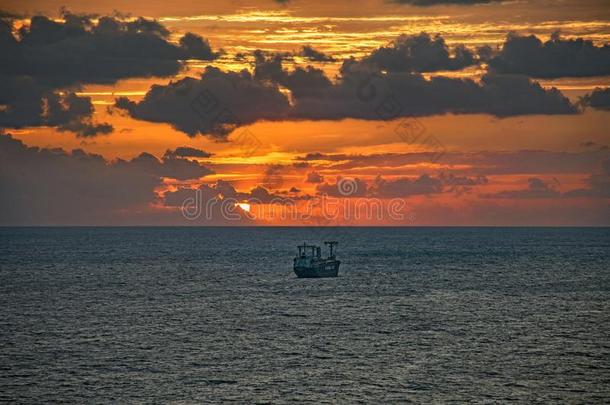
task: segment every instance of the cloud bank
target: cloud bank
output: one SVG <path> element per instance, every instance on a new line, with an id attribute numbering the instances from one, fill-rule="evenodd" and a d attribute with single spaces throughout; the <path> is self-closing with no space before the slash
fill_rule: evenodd
<path id="1" fill-rule="evenodd" d="M 101 223 L 112 222 L 125 213 L 132 215 L 159 200 L 153 189 L 161 185 L 164 177 L 184 180 L 197 179 L 213 173 L 210 169 L 190 160 L 169 156 L 159 159 L 145 152 L 130 160 L 107 161 L 100 155 L 90 154 L 78 149 L 68 152 L 61 149 L 43 149 L 27 146 L 8 135 L 0 135 L 0 192 L 3 197 L 0 201 L 0 223 L 8 225 Z"/>
<path id="2" fill-rule="evenodd" d="M 427 79 L 417 72 L 404 71 L 402 65 L 399 71 L 384 71 L 370 63 L 351 59 L 344 62 L 337 80 L 333 82 L 321 70 L 310 66 L 289 71 L 282 67 L 283 55 L 266 55 L 260 51 L 256 51 L 254 72 L 224 72 L 209 66 L 199 79 L 189 78 L 163 86 L 153 86 L 142 101 L 134 102 L 122 97 L 116 101 L 116 107 L 127 111 L 134 118 L 155 122 L 166 122 L 191 136 L 201 134 L 224 140 L 236 127 L 262 120 L 337 120 L 348 118 L 371 120 L 390 120 L 409 116 L 422 116 L 451 113 L 458 114 L 488 114 L 500 117 L 531 114 L 574 114 L 578 109 L 556 89 L 544 89 L 537 83 L 523 76 L 486 73 L 480 81 L 439 76 Z M 435 55 L 439 49 L 443 57 L 426 58 L 416 51 L 418 61 L 433 61 L 432 65 L 455 63 L 456 57 L 447 57 L 444 42 L 435 40 L 437 45 L 431 45 L 429 36 L 424 42 L 424 48 L 432 47 Z M 280 88 L 290 89 L 290 100 Z"/>

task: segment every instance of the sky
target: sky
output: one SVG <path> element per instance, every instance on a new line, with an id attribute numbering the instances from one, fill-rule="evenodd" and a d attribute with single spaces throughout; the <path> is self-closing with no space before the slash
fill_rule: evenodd
<path id="1" fill-rule="evenodd" d="M 240 1 L 92 1 L 3 1 L 0 9 L 0 225 L 89 225 L 476 226 L 610 226 L 610 2 L 595 0 L 494 0 Z"/>

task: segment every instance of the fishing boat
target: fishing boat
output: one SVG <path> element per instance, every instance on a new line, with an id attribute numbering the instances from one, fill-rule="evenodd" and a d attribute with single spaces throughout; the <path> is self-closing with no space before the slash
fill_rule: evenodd
<path id="1" fill-rule="evenodd" d="M 335 241 L 328 241 L 323 243 L 329 247 L 329 255 L 326 259 L 322 257 L 321 250 L 319 246 L 305 244 L 298 246 L 298 254 L 294 259 L 294 273 L 300 278 L 310 278 L 337 277 L 340 263 L 340 261 L 336 260 L 334 247 L 339 243 Z"/>

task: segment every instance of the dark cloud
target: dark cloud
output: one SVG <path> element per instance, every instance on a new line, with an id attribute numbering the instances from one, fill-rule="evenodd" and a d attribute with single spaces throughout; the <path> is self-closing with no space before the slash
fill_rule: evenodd
<path id="1" fill-rule="evenodd" d="M 595 173 L 591 174 L 586 181 L 588 187 L 569 191 L 564 194 L 567 197 L 581 197 L 604 198 L 610 198 L 610 156 L 607 156 L 599 162 L 599 166 Z"/>
<path id="2" fill-rule="evenodd" d="M 12 20 L 13 19 L 19 18 L 23 18 L 23 15 L 18 14 L 4 10 L 0 9 L 0 19 Z"/>
<path id="3" fill-rule="evenodd" d="M 405 117 L 446 114 L 489 114 L 500 117 L 531 114 L 572 114 L 578 112 L 577 108 L 555 88 L 545 89 L 525 76 L 494 74 L 485 74 L 480 81 L 437 76 L 428 80 L 418 73 L 400 72 L 383 72 L 355 60 L 345 61 L 336 82 L 331 82 L 322 71 L 310 66 L 289 71 L 282 68 L 283 55 L 267 55 L 256 50 L 254 74 L 247 72 L 224 72 L 208 66 L 200 79 L 187 78 L 164 86 L 154 85 L 142 101 L 137 103 L 124 98 L 117 99 L 116 106 L 129 112 L 132 117 L 154 122 L 167 122 L 179 130 L 193 136 L 203 133 L 222 140 L 237 127 L 260 120 L 308 119 L 315 120 L 338 120 L 346 118 L 373 120 L 389 120 Z M 290 102 L 279 86 L 289 88 L 292 96 Z"/>
<path id="4" fill-rule="evenodd" d="M 269 164 L 271 165 L 266 165 L 263 176 L 260 183 L 265 189 L 278 189 L 283 185 L 284 181 L 284 177 L 283 173 L 285 166 L 278 164 Z"/>
<path id="5" fill-rule="evenodd" d="M 521 199 L 557 198 L 561 197 L 561 192 L 557 189 L 557 185 L 536 177 L 532 177 L 528 179 L 528 186 L 524 189 L 501 191 L 494 194 L 485 194 L 481 197 L 488 198 L 498 198 Z"/>
<path id="6" fill-rule="evenodd" d="M 307 174 L 305 181 L 309 183 L 321 183 L 324 181 L 324 177 L 317 172 L 313 171 L 308 173 Z"/>
<path id="7" fill-rule="evenodd" d="M 398 72 L 431 72 L 443 70 L 459 70 L 476 63 L 474 54 L 463 46 L 456 47 L 454 51 L 455 55 L 451 56 L 448 48 L 443 38 L 439 35 L 432 37 L 426 33 L 413 36 L 401 35 L 388 46 L 378 48 L 362 60 L 363 63 L 372 65 L 383 70 Z"/>
<path id="8" fill-rule="evenodd" d="M 4 29 L 0 35 L 0 45 L 3 51 L 0 55 L 0 73 L 8 75 L 20 75 L 35 78 L 37 82 L 54 87 L 74 86 L 83 83 L 112 83 L 123 78 L 173 75 L 179 72 L 182 66 L 180 60 L 189 59 L 213 60 L 219 55 L 212 51 L 207 41 L 197 35 L 188 33 L 181 38 L 178 46 L 169 41 L 169 31 L 157 21 L 140 18 L 130 21 L 122 21 L 113 17 L 103 16 L 95 23 L 90 16 L 76 15 L 65 11 L 62 22 L 54 21 L 45 16 L 33 16 L 29 26 L 22 27 L 19 31 L 20 40 L 9 39 Z"/>
<path id="9" fill-rule="evenodd" d="M 339 176 L 335 183 L 322 183 L 318 185 L 316 189 L 318 193 L 334 197 L 341 198 L 365 197 L 368 198 L 391 198 L 408 197 L 418 195 L 424 195 L 439 194 L 445 192 L 456 192 L 456 188 L 460 187 L 461 192 L 468 192 L 472 187 L 487 184 L 488 180 L 482 176 L 474 177 L 458 176 L 451 173 L 442 173 L 438 176 L 433 176 L 426 174 L 411 178 L 407 177 L 403 177 L 389 180 L 379 176 L 370 184 L 359 178 L 348 178 Z"/>
<path id="10" fill-rule="evenodd" d="M 291 118 L 320 119 L 335 119 L 352 118 L 386 120 L 406 116 L 452 113 L 486 113 L 501 117 L 526 114 L 568 114 L 577 112 L 576 107 L 556 89 L 545 90 L 538 84 L 523 76 L 487 74 L 478 82 L 467 79 L 458 79 L 439 76 L 428 80 L 418 73 L 396 72 L 381 73 L 375 69 L 368 68 L 361 63 L 353 60 L 346 61 L 341 70 L 341 74 L 336 83 L 331 83 L 317 68 L 299 69 L 287 74 L 281 67 L 281 58 L 261 59 L 257 66 L 264 65 L 265 77 L 278 82 L 293 91 L 294 105 L 290 112 Z"/>
<path id="11" fill-rule="evenodd" d="M 209 152 L 204 151 L 200 149 L 184 146 L 182 147 L 177 147 L 174 151 L 170 150 L 166 151 L 165 156 L 178 157 L 191 157 L 208 158 L 214 155 Z"/>
<path id="12" fill-rule="evenodd" d="M 169 40 L 169 31 L 157 21 L 142 18 L 126 21 L 113 17 L 103 16 L 96 20 L 93 15 L 77 15 L 62 9 L 63 21 L 56 21 L 41 15 L 31 17 L 30 24 L 19 28 L 18 37 L 13 36 L 13 21 L 9 18 L 0 18 L 0 115 L 0 127 L 16 128 L 43 125 L 56 126 L 59 130 L 75 132 L 79 136 L 87 137 L 111 132 L 113 127 L 106 123 L 94 123 L 92 119 L 93 109 L 89 97 L 76 97 L 73 92 L 85 83 L 113 83 L 120 79 L 131 77 L 166 76 L 173 75 L 180 71 L 184 59 L 197 59 L 212 60 L 218 56 L 204 39 L 194 34 L 188 33 L 182 37 L 177 46 Z"/>
<path id="13" fill-rule="evenodd" d="M 308 168 L 311 165 L 307 162 L 294 162 L 292 166 L 298 169 Z"/>
<path id="14" fill-rule="evenodd" d="M 338 176 L 335 183 L 329 183 L 325 182 L 317 185 L 316 189 L 319 194 L 340 198 L 344 198 L 365 197 L 369 196 L 369 188 L 367 183 L 363 180 L 359 178 L 346 178 Z"/>
<path id="15" fill-rule="evenodd" d="M 390 0 L 390 2 L 400 4 L 405 4 L 424 7 L 430 6 L 443 5 L 468 5 L 485 4 L 506 1 L 504 0 Z"/>
<path id="16" fill-rule="evenodd" d="M 0 224 L 50 224 L 105 223 L 117 218 L 129 210 L 144 210 L 158 199 L 153 189 L 161 185 L 164 177 L 180 179 L 196 179 L 211 173 L 209 169 L 194 162 L 175 158 L 158 159 L 150 154 L 143 154 L 131 160 L 106 161 L 101 155 L 90 154 L 78 149 L 69 152 L 59 149 L 44 149 L 27 146 L 8 135 L 0 135 L 0 192 L 3 197 L 0 201 Z"/>
<path id="17" fill-rule="evenodd" d="M 175 191 L 171 191 L 164 193 L 162 201 L 165 207 L 173 209 L 178 209 L 188 214 L 188 221 L 184 221 L 184 216 L 181 221 L 186 224 L 197 225 L 206 224 L 227 226 L 234 225 L 246 225 L 254 222 L 250 215 L 241 208 L 237 203 L 242 201 L 235 198 L 238 193 L 235 190 L 229 183 L 220 181 L 214 185 L 203 184 L 195 189 L 189 188 L 180 188 Z M 226 190 L 228 188 L 232 189 L 236 195 L 229 196 Z"/>
<path id="18" fill-rule="evenodd" d="M 380 120 L 387 120 L 407 116 L 419 116 L 452 113 L 458 114 L 485 113 L 500 117 L 530 114 L 570 114 L 578 112 L 576 107 L 556 89 L 545 90 L 537 83 L 522 76 L 487 74 L 478 82 L 468 79 L 459 79 L 444 77 L 434 77 L 429 80 L 418 74 L 404 73 L 373 74 L 357 70 L 352 70 L 347 66 L 338 82 L 317 93 L 315 97 L 297 97 L 291 116 L 309 119 L 330 119 L 353 118 Z"/>
<path id="19" fill-rule="evenodd" d="M 274 54 L 267 57 L 262 51 L 258 50 L 254 52 L 255 59 L 254 78 L 263 81 L 269 81 L 283 86 L 289 89 L 294 97 L 299 98 L 320 96 L 325 91 L 332 87 L 332 83 L 326 76 L 322 70 L 309 66 L 305 68 L 297 67 L 292 71 L 283 70 L 282 62 L 285 55 L 278 54 Z"/>
<path id="20" fill-rule="evenodd" d="M 554 34 L 548 41 L 543 42 L 534 35 L 526 36 L 520 36 L 516 34 L 509 34 L 500 52 L 489 62 L 490 68 L 499 73 L 521 74 L 539 78 L 582 77 L 605 75 L 610 74 L 610 45 L 597 46 L 591 41 L 580 38 L 574 39 L 562 39 L 558 34 Z"/>
<path id="21" fill-rule="evenodd" d="M 273 194 L 268 190 L 264 187 L 260 186 L 255 186 L 257 187 L 252 188 L 248 196 L 247 194 L 241 193 L 244 198 L 250 203 L 254 202 L 266 204 L 264 203 L 279 203 L 284 202 L 284 198 Z"/>
<path id="22" fill-rule="evenodd" d="M 581 101 L 584 105 L 600 109 L 610 109 L 610 88 L 597 88 L 592 92 L 583 97 Z"/>
<path id="23" fill-rule="evenodd" d="M 280 92 L 276 85 L 254 79 L 249 72 L 223 72 L 216 68 L 207 67 L 200 79 L 187 78 L 174 82 L 170 82 L 167 86 L 153 85 L 140 102 L 134 102 L 124 98 L 117 99 L 115 105 L 120 109 L 126 110 L 133 118 L 154 122 L 164 122 L 189 135 L 206 134 L 219 139 L 224 139 L 236 127 L 264 119 L 278 119 L 284 117 L 289 108 L 289 102 L 285 95 Z"/>
<path id="24" fill-rule="evenodd" d="M 73 132 L 79 137 L 92 137 L 103 134 L 108 134 L 112 132 L 114 128 L 110 124 L 106 123 L 94 123 L 87 120 L 86 121 L 80 120 L 74 120 L 58 126 L 59 131 L 68 131 Z"/>
<path id="25" fill-rule="evenodd" d="M 318 152 L 307 153 L 307 154 L 303 156 L 297 156 L 297 160 L 307 161 L 322 160 L 343 160 L 349 156 L 360 156 L 358 155 L 335 154 L 326 154 Z"/>
<path id="26" fill-rule="evenodd" d="M 562 152 L 538 150 L 522 150 L 520 151 L 498 151 L 464 152 L 447 151 L 442 158 L 442 162 L 448 165 L 466 167 L 459 172 L 475 176 L 486 175 L 531 174 L 549 174 L 553 173 L 574 174 L 591 172 L 596 169 L 596 162 L 607 153 L 600 150 L 593 150 L 578 152 Z M 297 162 L 321 161 L 327 169 L 343 171 L 365 167 L 380 167 L 397 168 L 403 166 L 434 162 L 437 153 L 431 152 L 399 153 L 384 153 L 364 155 L 358 154 L 326 154 L 317 152 L 297 157 Z"/>
<path id="27" fill-rule="evenodd" d="M 253 54 L 254 58 L 254 77 L 259 80 L 267 80 L 275 82 L 282 80 L 286 72 L 283 69 L 282 63 L 284 55 L 278 53 L 267 55 L 262 50 L 255 50 Z"/>
<path id="28" fill-rule="evenodd" d="M 4 16 L 0 15 L 0 48 L 4 53 L 9 52 L 13 53 L 17 51 L 18 43 L 12 32 L 13 23 L 11 17 Z M 0 60 L 4 63 L 8 56 L 9 55 L 0 55 Z"/>
<path id="29" fill-rule="evenodd" d="M 208 41 L 200 36 L 189 32 L 182 37 L 179 42 L 182 49 L 183 49 L 184 55 L 192 59 L 211 60 L 215 59 L 220 55 L 213 51 Z"/>
<path id="30" fill-rule="evenodd" d="M 426 174 L 424 174 L 415 179 L 403 178 L 392 180 L 386 180 L 380 177 L 377 178 L 374 183 L 372 194 L 377 197 L 393 198 L 400 197 L 406 197 L 414 195 L 431 194 L 437 194 L 443 192 L 443 182 L 440 178 L 432 177 Z"/>
<path id="31" fill-rule="evenodd" d="M 437 176 L 432 176 L 426 173 L 415 178 L 406 178 L 406 177 L 389 180 L 383 179 L 380 175 L 376 178 L 370 190 L 371 196 L 383 198 L 409 197 L 415 195 L 423 195 L 438 194 L 446 192 L 459 194 L 469 192 L 476 186 L 484 185 L 488 183 L 488 179 L 484 176 L 470 177 L 456 175 L 452 173 L 441 173 Z"/>
<path id="32" fill-rule="evenodd" d="M 480 62 L 484 62 L 487 63 L 497 54 L 497 50 L 496 50 L 490 46 L 486 45 L 477 48 L 476 52 L 478 56 Z"/>
<path id="33" fill-rule="evenodd" d="M 312 61 L 321 62 L 331 62 L 335 60 L 332 56 L 327 55 L 322 52 L 318 51 L 309 45 L 302 46 L 302 49 L 300 55 Z"/>
<path id="34" fill-rule="evenodd" d="M 115 163 L 117 166 L 128 165 L 132 167 L 136 167 L 142 171 L 154 176 L 173 178 L 179 180 L 197 179 L 213 173 L 211 170 L 195 161 L 181 158 L 171 155 L 165 154 L 161 160 L 148 153 L 143 153 L 129 161 L 120 160 Z"/>
<path id="35" fill-rule="evenodd" d="M 113 127 L 106 123 L 92 123 L 91 118 L 94 109 L 89 97 L 82 97 L 70 92 L 61 94 L 50 90 L 45 86 L 41 86 L 32 78 L 25 76 L 12 77 L 0 76 L 0 105 L 4 106 L 0 111 L 0 127 L 21 128 L 31 126 L 53 126 L 62 131 L 70 131 L 75 132 L 77 136 L 88 137 L 111 132 Z"/>
<path id="36" fill-rule="evenodd" d="M 483 185 L 488 183 L 488 179 L 484 176 L 470 177 L 456 175 L 452 173 L 440 173 L 439 177 L 445 185 L 454 186 L 468 186 Z"/>
<path id="37" fill-rule="evenodd" d="M 229 181 L 219 180 L 214 184 L 203 184 L 198 187 L 202 194 L 204 202 L 208 202 L 216 199 L 219 203 L 223 200 L 230 200 L 236 202 L 248 202 L 252 204 L 267 204 L 271 203 L 280 204 L 289 203 L 290 199 L 282 195 L 272 193 L 264 187 L 260 186 L 253 187 L 249 192 L 243 192 L 237 191 Z M 186 199 L 194 196 L 195 190 L 188 188 L 179 188 L 178 190 L 170 192 L 166 192 L 163 199 L 164 205 L 171 207 L 181 207 Z"/>
<path id="38" fill-rule="evenodd" d="M 524 189 L 499 191 L 498 193 L 481 195 L 481 197 L 490 198 L 524 199 L 533 198 L 577 198 L 579 197 L 599 199 L 605 199 L 610 198 L 610 156 L 606 155 L 597 164 L 595 171 L 585 180 L 586 187 L 567 191 L 563 193 L 559 190 L 559 182 L 554 178 L 550 180 L 546 180 L 536 177 L 532 177 L 528 179 L 528 187 Z"/>
<path id="39" fill-rule="evenodd" d="M 315 68 L 311 66 L 307 66 L 305 69 L 298 67 L 294 70 L 286 75 L 279 83 L 289 89 L 295 98 L 312 97 L 318 97 L 323 96 L 324 92 L 332 88 L 332 83 L 325 75 L 322 70 Z"/>

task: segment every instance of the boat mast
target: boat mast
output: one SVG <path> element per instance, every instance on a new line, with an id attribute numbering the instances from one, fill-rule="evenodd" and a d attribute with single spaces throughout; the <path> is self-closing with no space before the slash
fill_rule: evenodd
<path id="1" fill-rule="evenodd" d="M 325 241 L 324 243 L 329 246 L 330 250 L 330 253 L 329 258 L 334 259 L 335 257 L 334 253 L 333 248 L 335 245 L 338 245 L 338 242 L 336 241 Z"/>

